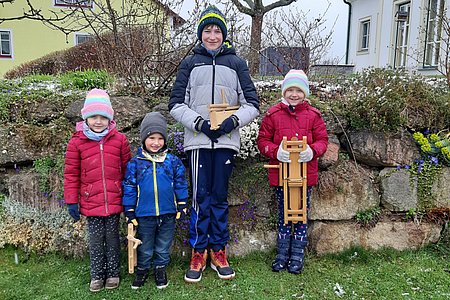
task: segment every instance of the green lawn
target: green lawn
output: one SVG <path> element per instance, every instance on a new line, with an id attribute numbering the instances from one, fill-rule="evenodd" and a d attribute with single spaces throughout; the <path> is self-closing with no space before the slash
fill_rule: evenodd
<path id="1" fill-rule="evenodd" d="M 130 287 L 133 276 L 126 273 L 125 255 L 123 259 L 122 282 L 118 289 L 110 291 L 104 290 L 95 294 L 88 291 L 89 275 L 89 259 L 79 259 L 65 258 L 59 255 L 28 255 L 18 250 L 19 264 L 15 264 L 13 247 L 0 249 L 0 299 L 177 299 L 299 299 L 450 299 L 450 248 L 441 246 L 432 246 L 421 250 L 399 252 L 391 250 L 369 252 L 356 248 L 341 254 L 320 257 L 308 254 L 304 274 L 296 276 L 288 273 L 271 273 L 270 264 L 274 253 L 255 253 L 242 258 L 232 257 L 230 261 L 236 272 L 236 278 L 231 281 L 219 280 L 214 271 L 208 267 L 205 271 L 203 279 L 200 284 L 186 284 L 183 280 L 184 272 L 188 264 L 188 258 L 174 257 L 168 271 L 170 285 L 164 290 L 156 290 L 152 276 L 143 289 L 133 290 Z"/>

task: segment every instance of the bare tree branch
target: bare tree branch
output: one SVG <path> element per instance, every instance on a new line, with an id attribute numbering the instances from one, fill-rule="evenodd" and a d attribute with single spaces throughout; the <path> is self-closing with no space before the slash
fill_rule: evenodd
<path id="1" fill-rule="evenodd" d="M 266 6 L 265 7 L 262 0 L 244 0 L 246 5 L 239 0 L 232 0 L 233 4 L 237 7 L 239 11 L 245 14 L 250 16 L 252 19 L 251 31 L 250 44 L 250 49 L 255 49 L 255 51 L 251 51 L 249 57 L 249 67 L 251 75 L 255 75 L 259 73 L 259 52 L 261 48 L 261 39 L 263 19 L 265 14 L 270 11 L 276 8 L 290 5 L 297 0 L 279 0 L 272 3 Z"/>
<path id="2" fill-rule="evenodd" d="M 329 29 L 326 28 L 326 16 L 331 6 L 329 2 L 323 13 L 311 20 L 311 15 L 310 11 L 299 11 L 297 8 L 286 13 L 285 11 L 276 11 L 268 17 L 267 25 L 264 27 L 263 32 L 265 38 L 264 43 L 266 47 L 301 47 L 310 49 L 310 63 L 315 64 L 320 62 L 328 52 L 332 44 L 332 37 L 337 19 L 336 17 L 333 26 Z"/>

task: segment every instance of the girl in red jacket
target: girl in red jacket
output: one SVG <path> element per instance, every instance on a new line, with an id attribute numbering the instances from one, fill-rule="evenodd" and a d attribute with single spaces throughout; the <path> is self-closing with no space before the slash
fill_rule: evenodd
<path id="1" fill-rule="evenodd" d="M 80 212 L 87 217 L 89 240 L 90 264 L 90 291 L 96 292 L 102 289 L 113 289 L 119 286 L 120 257 L 119 228 L 119 217 L 123 209 L 121 203 L 122 192 L 121 187 L 127 163 L 131 157 L 129 144 L 127 138 L 116 129 L 116 124 L 113 120 L 114 112 L 112 108 L 109 96 L 104 90 L 94 89 L 87 94 L 81 114 L 84 121 L 77 122 L 75 132 L 67 145 L 64 174 L 64 197 L 70 214 L 75 221 L 80 220 Z"/>
<path id="2" fill-rule="evenodd" d="M 281 162 L 290 163 L 289 152 L 282 148 L 282 140 L 285 135 L 289 141 L 295 135 L 300 141 L 303 136 L 307 136 L 307 149 L 300 153 L 299 162 L 308 162 L 307 171 L 307 180 L 308 184 L 307 197 L 308 209 L 310 200 L 311 187 L 317 183 L 318 177 L 318 158 L 325 153 L 328 143 L 328 136 L 325 124 L 319 111 L 310 105 L 307 99 L 309 95 L 309 83 L 306 74 L 301 70 L 290 70 L 282 82 L 282 97 L 281 102 L 275 105 L 268 110 L 262 121 L 257 140 L 257 144 L 261 154 L 270 158 L 270 163 L 275 165 Z M 278 225 L 277 254 L 272 266 L 274 273 L 287 269 L 290 273 L 298 274 L 302 272 L 304 264 L 304 253 L 307 243 L 307 223 L 293 223 L 284 224 L 284 199 L 282 187 L 278 186 L 278 169 L 269 169 L 269 177 L 270 185 L 275 187 L 275 191 L 278 204 Z"/>

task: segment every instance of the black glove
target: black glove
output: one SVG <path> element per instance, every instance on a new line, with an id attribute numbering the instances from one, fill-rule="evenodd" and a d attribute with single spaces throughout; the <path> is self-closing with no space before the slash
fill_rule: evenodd
<path id="1" fill-rule="evenodd" d="M 232 115 L 226 119 L 221 123 L 220 128 L 219 130 L 223 132 L 224 134 L 228 134 L 233 130 L 238 127 L 239 123 L 239 120 L 237 116 L 233 115 Z"/>
<path id="2" fill-rule="evenodd" d="M 80 220 L 80 214 L 78 204 L 68 204 L 68 210 L 69 214 L 74 220 L 76 222 Z"/>
<path id="3" fill-rule="evenodd" d="M 203 119 L 199 121 L 199 124 L 201 124 L 200 131 L 206 135 L 207 135 L 209 139 L 215 143 L 219 142 L 218 141 L 218 139 L 223 133 L 219 131 L 221 130 L 211 130 L 210 120 L 203 120 Z"/>
<path id="4" fill-rule="evenodd" d="M 125 213 L 127 224 L 131 223 L 135 226 L 138 226 L 138 223 L 136 217 L 135 212 L 133 208 L 125 208 L 124 215 Z"/>
<path id="5" fill-rule="evenodd" d="M 186 217 L 188 205 L 187 203 L 187 199 L 183 200 L 182 200 L 177 203 L 177 210 L 176 219 L 180 219 L 180 218 L 184 219 Z"/>

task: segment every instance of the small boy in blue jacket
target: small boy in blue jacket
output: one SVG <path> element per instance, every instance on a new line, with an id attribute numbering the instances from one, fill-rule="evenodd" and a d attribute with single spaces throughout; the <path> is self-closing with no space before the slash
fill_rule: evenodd
<path id="1" fill-rule="evenodd" d="M 123 183 L 123 204 L 128 223 L 133 223 L 137 228 L 137 234 L 142 243 L 137 249 L 137 266 L 136 277 L 132 284 L 132 289 L 137 289 L 143 286 L 148 276 L 150 268 L 153 262 L 156 286 L 160 289 L 167 287 L 168 283 L 166 272 L 166 268 L 170 260 L 170 248 L 174 238 L 176 213 L 186 214 L 188 195 L 188 186 L 185 174 L 185 168 L 180 159 L 167 151 L 167 122 L 163 115 L 158 112 L 151 112 L 146 115 L 141 123 L 140 134 L 142 146 L 128 164 Z"/>

